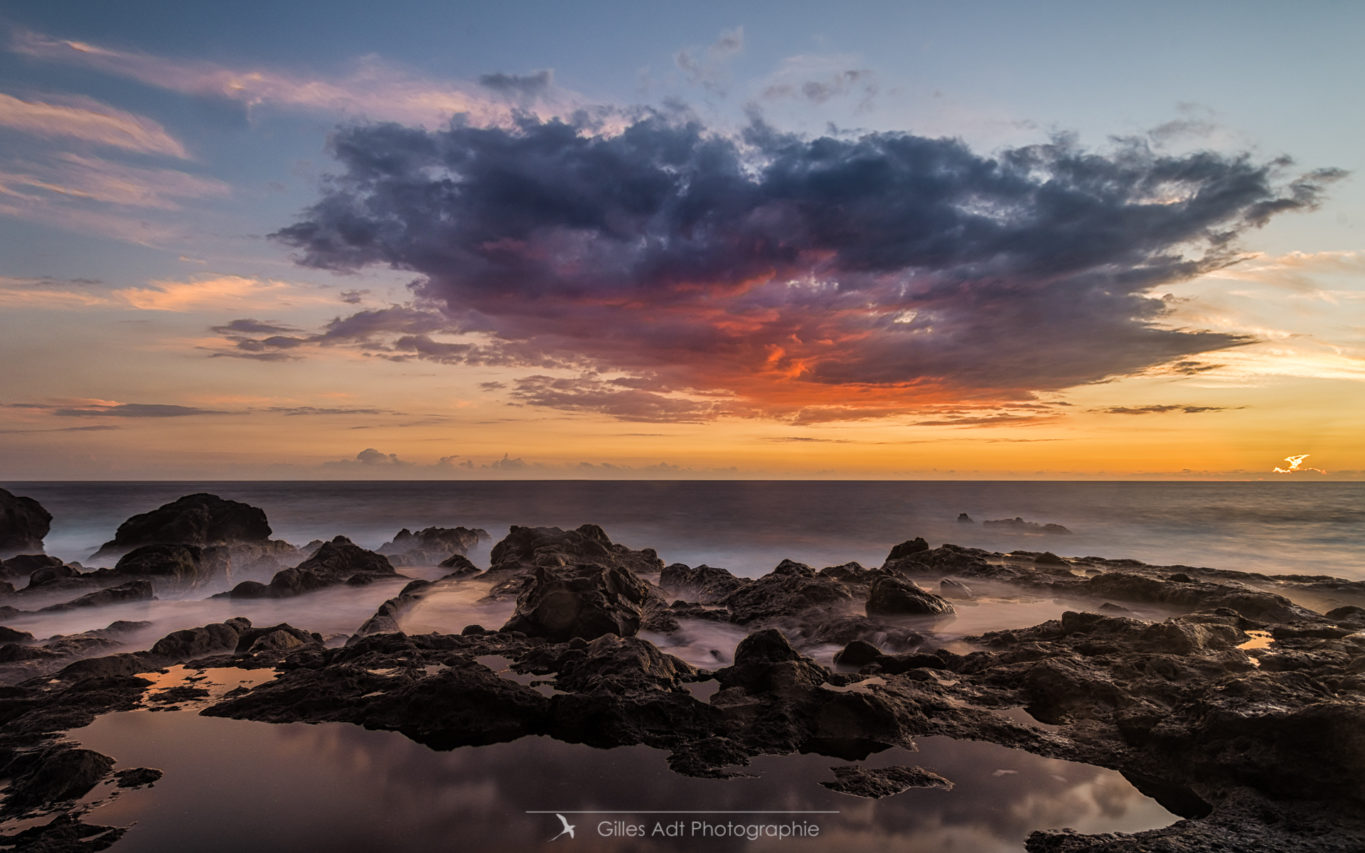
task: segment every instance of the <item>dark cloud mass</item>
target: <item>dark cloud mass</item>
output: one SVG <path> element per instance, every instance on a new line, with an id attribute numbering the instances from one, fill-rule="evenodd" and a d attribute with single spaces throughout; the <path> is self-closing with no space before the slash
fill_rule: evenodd
<path id="1" fill-rule="evenodd" d="M 545 69 L 528 75 L 520 75 L 501 73 L 484 74 L 479 77 L 479 83 L 485 87 L 503 94 L 521 97 L 534 97 L 545 93 L 553 83 L 553 70 Z"/>
<path id="2" fill-rule="evenodd" d="M 580 380 L 525 379 L 513 392 L 521 402 L 646 420 L 756 413 L 807 422 L 900 413 L 929 404 L 1000 403 L 1174 363 L 1196 371 L 1195 355 L 1247 342 L 1236 335 L 1160 326 L 1168 307 L 1148 290 L 1235 262 L 1237 237 L 1282 212 L 1313 209 L 1338 170 L 1293 174 L 1288 162 L 1206 152 L 1168 157 L 1138 138 L 1121 141 L 1104 153 L 1085 150 L 1068 137 L 982 157 L 959 141 L 895 133 L 811 139 L 776 132 L 756 118 L 739 139 L 711 133 L 700 125 L 650 115 L 613 134 L 594 135 L 569 124 L 524 117 L 514 129 L 453 125 L 437 132 L 386 124 L 342 128 L 333 139 L 341 170 L 302 219 L 273 236 L 299 250 L 302 264 L 346 271 L 379 264 L 416 272 L 418 303 L 439 306 L 439 317 L 396 307 L 337 319 L 313 343 L 399 330 L 407 337 L 396 355 L 440 361 L 575 366 Z M 265 354 L 280 354 L 299 336 L 238 336 Z M 465 349 L 429 338 L 438 331 L 480 334 L 490 344 Z M 631 387 L 609 384 L 608 372 L 635 381 Z M 724 405 L 695 402 L 698 394 L 726 400 Z"/>

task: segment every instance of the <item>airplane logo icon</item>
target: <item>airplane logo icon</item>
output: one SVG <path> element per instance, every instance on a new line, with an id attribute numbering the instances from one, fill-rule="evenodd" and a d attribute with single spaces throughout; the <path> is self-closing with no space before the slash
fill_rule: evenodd
<path id="1" fill-rule="evenodd" d="M 570 824 L 562 814 L 555 814 L 560 821 L 563 827 L 560 833 L 550 840 L 552 841 L 557 840 L 567 834 L 571 839 L 575 838 L 575 825 Z"/>

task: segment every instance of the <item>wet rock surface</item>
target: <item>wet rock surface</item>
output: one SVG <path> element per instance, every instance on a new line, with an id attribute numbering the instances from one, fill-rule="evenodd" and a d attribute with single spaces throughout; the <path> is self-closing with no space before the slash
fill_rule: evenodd
<path id="1" fill-rule="evenodd" d="M 1365 592 L 1330 578 L 1285 578 L 1020 552 L 1006 555 L 949 546 L 897 546 L 878 570 L 849 564 L 820 571 L 787 560 L 761 579 L 741 579 L 712 567 L 662 566 L 651 550 L 627 550 L 590 525 L 574 530 L 517 527 L 494 549 L 493 570 L 433 582 L 415 581 L 383 605 L 341 648 L 326 648 L 318 636 L 290 625 L 255 627 L 241 618 L 172 633 L 144 650 L 90 658 L 0 691 L 0 749 L 11 761 L 53 746 L 57 735 L 102 712 L 148 701 L 140 674 L 175 663 L 276 669 L 274 680 L 215 699 L 198 698 L 206 714 L 269 722 L 344 722 L 396 732 L 440 750 L 539 735 L 602 747 L 643 744 L 667 751 L 674 771 L 699 776 L 734 776 L 755 755 L 811 752 L 851 761 L 931 735 L 978 740 L 1115 769 L 1182 819 L 1163 829 L 1132 835 L 1085 836 L 1067 832 L 1034 833 L 1029 850 L 1352 850 L 1365 848 Z M 904 611 L 869 606 L 888 592 L 952 606 L 913 584 L 912 578 L 1065 597 L 1077 606 L 1037 626 L 975 635 L 948 650 L 904 627 Z M 459 634 L 403 634 L 403 610 L 450 583 L 491 593 L 516 581 L 517 612 L 500 631 L 469 627 Z M 637 632 L 644 626 L 666 636 L 689 618 L 729 623 L 747 631 L 726 666 L 707 670 L 668 654 Z M 952 784 L 923 768 L 840 766 L 826 787 L 859 796 L 890 796 L 913 786 Z M 312 569 L 341 584 L 380 556 L 336 541 L 320 547 Z M 1170 618 L 1146 619 L 1113 611 L 1113 601 L 1164 607 Z M 1297 594 L 1330 590 L 1337 604 L 1319 613 L 1294 602 Z M 841 646 L 834 670 L 819 662 L 832 641 Z M 34 646 L 22 637 L 1 648 Z"/>
<path id="2" fill-rule="evenodd" d="M 935 788 L 950 789 L 954 786 L 951 781 L 933 772 L 914 766 L 896 766 L 880 768 L 866 768 L 855 765 L 832 767 L 836 780 L 821 782 L 822 785 L 838 792 L 873 799 L 878 799 L 901 793 L 912 788 Z"/>

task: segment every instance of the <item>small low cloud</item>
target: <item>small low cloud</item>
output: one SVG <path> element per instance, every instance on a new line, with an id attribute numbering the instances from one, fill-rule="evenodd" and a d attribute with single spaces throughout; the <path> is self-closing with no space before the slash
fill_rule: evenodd
<path id="1" fill-rule="evenodd" d="M 715 41 L 704 48 L 692 48 L 678 51 L 674 58 L 676 67 L 683 72 L 688 81 L 702 86 L 713 94 L 724 95 L 728 91 L 729 73 L 729 63 L 744 50 L 744 31 L 742 25 L 731 29 L 722 31 Z"/>
<path id="2" fill-rule="evenodd" d="M 514 458 L 505 452 L 504 457 L 489 464 L 486 467 L 496 470 L 503 471 L 521 471 L 528 468 L 528 463 L 520 457 Z"/>
<path id="3" fill-rule="evenodd" d="M 1321 475 L 1325 475 L 1329 472 L 1321 469 L 1304 465 L 1305 460 L 1309 458 L 1310 454 L 1301 454 L 1286 457 L 1283 461 L 1287 464 L 1285 467 L 1276 466 L 1272 469 L 1272 473 L 1283 474 L 1315 473 Z"/>
<path id="4" fill-rule="evenodd" d="M 360 451 L 353 458 L 336 460 L 323 463 L 323 467 L 328 469 L 373 470 L 409 469 L 412 464 L 400 459 L 397 454 L 383 452 L 375 448 L 371 447 Z"/>
<path id="5" fill-rule="evenodd" d="M 553 84 L 554 75 L 552 69 L 543 69 L 527 75 L 521 75 L 501 73 L 482 74 L 478 79 L 480 85 L 502 94 L 522 98 L 533 98 L 546 93 Z"/>

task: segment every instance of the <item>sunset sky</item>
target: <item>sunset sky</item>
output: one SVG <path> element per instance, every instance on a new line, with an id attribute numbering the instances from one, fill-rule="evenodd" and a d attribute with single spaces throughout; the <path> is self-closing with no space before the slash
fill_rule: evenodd
<path id="1" fill-rule="evenodd" d="M 1365 110 L 1359 109 L 1365 6 L 1355 3 L 856 3 L 835 14 L 827 3 L 59 3 L 18 0 L 0 12 L 0 479 L 493 478 L 1362 479 L 1365 464 Z"/>

